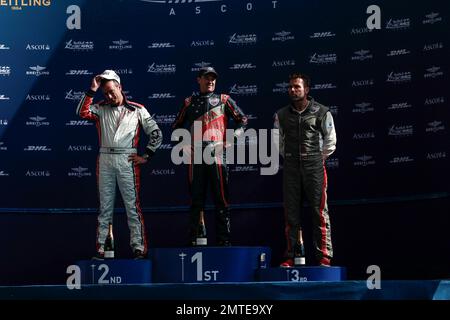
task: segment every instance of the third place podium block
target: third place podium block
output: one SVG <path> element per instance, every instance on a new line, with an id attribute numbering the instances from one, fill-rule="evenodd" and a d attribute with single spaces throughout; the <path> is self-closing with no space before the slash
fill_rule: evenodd
<path id="1" fill-rule="evenodd" d="M 271 250 L 267 247 L 189 247 L 185 248 L 155 248 L 149 250 L 149 256 L 152 262 L 152 278 L 154 283 L 185 283 L 208 282 L 250 282 L 255 281 L 255 271 L 261 267 L 261 263 L 268 263 L 270 260 Z"/>

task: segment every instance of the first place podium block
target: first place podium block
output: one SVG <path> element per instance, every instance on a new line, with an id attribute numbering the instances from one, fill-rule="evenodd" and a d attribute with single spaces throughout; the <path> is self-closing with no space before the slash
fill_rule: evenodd
<path id="1" fill-rule="evenodd" d="M 151 261 L 147 259 L 134 260 L 128 259 L 105 259 L 103 260 L 81 260 L 76 263 L 81 269 L 81 279 L 82 284 L 99 284 L 103 285 L 114 284 L 147 284 L 151 283 L 151 270 L 152 268 Z"/>
<path id="2" fill-rule="evenodd" d="M 255 281 L 255 272 L 260 266 L 261 256 L 265 257 L 266 262 L 270 261 L 271 250 L 267 247 L 190 247 L 186 248 L 157 248 L 149 250 L 149 255 L 152 261 L 153 271 L 153 282 L 158 283 L 188 283 L 211 282 L 250 282 Z"/>
<path id="3" fill-rule="evenodd" d="M 260 281 L 287 281 L 296 282 L 319 281 L 342 281 L 346 279 L 346 269 L 343 267 L 322 267 L 314 266 L 308 267 L 296 267 L 282 268 L 282 267 L 262 269 L 257 270 L 257 279 Z"/>

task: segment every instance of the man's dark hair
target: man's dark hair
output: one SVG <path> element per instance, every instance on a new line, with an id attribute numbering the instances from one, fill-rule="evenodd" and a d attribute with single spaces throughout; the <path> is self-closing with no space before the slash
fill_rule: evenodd
<path id="1" fill-rule="evenodd" d="M 295 79 L 299 78 L 302 79 L 305 86 L 306 87 L 310 88 L 310 77 L 308 75 L 300 73 L 293 73 L 289 75 L 289 81 Z"/>

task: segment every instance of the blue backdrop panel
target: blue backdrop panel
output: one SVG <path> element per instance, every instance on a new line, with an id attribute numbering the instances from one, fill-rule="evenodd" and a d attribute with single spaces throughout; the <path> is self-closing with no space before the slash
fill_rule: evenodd
<path id="1" fill-rule="evenodd" d="M 329 107 L 335 118 L 338 141 L 337 150 L 327 162 L 329 173 L 329 198 L 333 201 L 358 201 L 371 198 L 430 196 L 448 195 L 447 171 L 449 148 L 448 68 L 449 6 L 447 1 L 406 2 L 378 1 L 381 11 L 381 30 L 368 30 L 366 9 L 373 1 L 351 1 L 344 5 L 336 1 L 245 0 L 145 1 L 141 0 L 49 1 L 33 5 L 13 6 L 8 0 L 0 4 L 0 183 L 3 193 L 0 204 L 4 211 L 60 208 L 71 211 L 97 208 L 96 173 L 97 135 L 94 124 L 76 118 L 75 109 L 81 94 L 89 88 L 91 78 L 105 69 L 114 69 L 121 75 L 126 96 L 145 105 L 161 126 L 164 136 L 163 146 L 143 171 L 142 200 L 145 210 L 188 206 L 186 168 L 171 163 L 170 125 L 185 97 L 197 90 L 196 72 L 201 66 L 212 65 L 219 71 L 218 91 L 230 94 L 250 117 L 249 128 L 271 128 L 274 111 L 288 103 L 286 91 L 288 73 L 299 70 L 312 76 L 311 96 Z M 270 176 L 259 175 L 260 163 L 230 165 L 232 203 L 239 206 L 265 206 L 281 202 L 281 174 Z M 68 29 L 65 22 L 71 16 L 66 11 L 71 4 L 81 8 L 80 29 Z"/>

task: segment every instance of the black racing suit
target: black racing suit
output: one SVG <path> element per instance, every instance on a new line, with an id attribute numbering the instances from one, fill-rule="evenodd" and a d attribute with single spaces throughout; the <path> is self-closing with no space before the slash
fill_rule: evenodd
<path id="1" fill-rule="evenodd" d="M 230 118 L 234 120 L 236 127 L 235 136 L 243 132 L 247 123 L 247 118 L 232 99 L 228 95 L 222 94 L 208 93 L 210 94 L 195 94 L 185 99 L 184 104 L 177 116 L 173 124 L 173 129 L 184 128 L 189 127 L 193 141 L 201 141 L 203 153 L 205 148 L 213 144 L 220 143 L 225 146 L 225 138 L 227 126 Z M 202 160 L 200 164 L 193 161 L 189 165 L 189 183 L 191 195 L 191 203 L 190 230 L 191 244 L 195 245 L 199 222 L 200 212 L 204 210 L 204 206 L 207 195 L 207 188 L 209 183 L 211 188 L 216 210 L 216 240 L 219 245 L 230 245 L 230 222 L 228 184 L 228 172 L 226 162 L 225 151 L 218 155 L 214 154 L 214 163 L 208 165 Z M 201 122 L 202 136 L 207 130 L 214 133 L 202 138 L 194 136 L 194 122 Z M 191 159 L 194 159 L 194 152 L 191 152 Z"/>
<path id="2" fill-rule="evenodd" d="M 323 161 L 335 150 L 336 140 L 336 135 L 332 116 L 328 109 L 310 98 L 306 109 L 299 113 L 291 104 L 279 110 L 275 116 L 275 128 L 279 128 L 280 138 L 280 152 L 284 159 L 284 201 L 286 224 L 287 252 L 287 258 L 293 258 L 293 245 L 297 240 L 297 233 L 301 226 L 302 193 L 305 195 L 313 211 L 313 238 L 316 258 L 319 264 L 329 265 L 332 254 L 331 233 L 327 202 L 327 176 Z"/>

